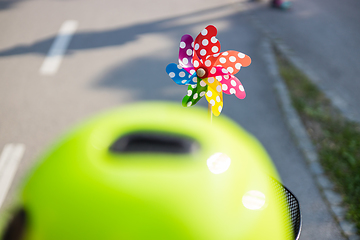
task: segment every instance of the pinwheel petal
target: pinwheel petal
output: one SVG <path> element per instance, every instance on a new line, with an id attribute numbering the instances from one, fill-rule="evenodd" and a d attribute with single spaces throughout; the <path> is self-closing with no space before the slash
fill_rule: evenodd
<path id="1" fill-rule="evenodd" d="M 241 67 L 245 67 L 249 66 L 251 62 L 251 58 L 249 56 L 239 52 L 235 51 L 227 51 L 222 53 L 221 53 L 216 62 L 214 65 L 217 66 L 221 66 L 226 69 L 232 74 L 234 75 L 235 74 L 239 71 Z"/>
<path id="2" fill-rule="evenodd" d="M 194 70 L 193 65 L 191 61 L 193 56 L 193 40 L 192 36 L 188 35 L 183 35 L 180 42 L 179 55 L 179 64 L 187 71 L 192 74 L 194 74 L 190 72 L 193 68 Z"/>
<path id="3" fill-rule="evenodd" d="M 201 31 L 201 32 L 196 38 L 194 44 L 194 49 L 198 56 L 202 59 L 206 59 L 206 56 L 214 54 L 220 52 L 220 43 L 216 37 L 217 33 L 217 31 L 216 27 L 212 25 L 208 25 L 205 29 Z"/>
<path id="4" fill-rule="evenodd" d="M 204 95 L 211 106 L 212 113 L 216 116 L 220 115 L 223 107 L 223 92 L 227 94 L 235 94 L 240 100 L 246 97 L 243 85 L 234 75 L 243 67 L 249 66 L 251 62 L 251 58 L 243 53 L 235 51 L 227 51 L 220 54 L 220 43 L 216 37 L 217 33 L 216 27 L 212 25 L 208 25 L 194 40 L 190 35 L 183 35 L 180 42 L 179 55 L 179 66 L 173 63 L 166 66 L 166 71 L 176 84 L 183 85 L 189 85 L 187 94 L 183 99 L 181 104 L 185 107 L 189 107 L 196 104 Z"/>
<path id="5" fill-rule="evenodd" d="M 196 52 L 195 51 L 193 58 L 193 62 L 196 72 L 199 68 L 203 68 L 205 71 L 205 75 L 200 78 L 207 78 L 216 76 L 231 75 L 227 70 L 220 66 L 213 66 L 215 65 L 220 54 L 208 55 L 204 60 L 199 58 Z"/>
<path id="6" fill-rule="evenodd" d="M 204 64 L 202 60 L 198 57 L 197 53 L 195 52 L 193 56 L 193 66 L 196 72 L 199 68 L 202 68 L 207 69 Z"/>
<path id="7" fill-rule="evenodd" d="M 213 114 L 216 116 L 220 115 L 221 112 L 223 107 L 223 100 L 222 89 L 221 85 L 215 78 L 211 77 L 212 78 L 203 79 L 208 86 L 208 91 L 207 89 L 206 97 L 207 101 L 211 104 Z"/>
<path id="8" fill-rule="evenodd" d="M 225 68 L 219 66 L 217 67 L 212 67 L 210 71 L 209 72 L 208 78 L 209 77 L 214 77 L 218 76 L 231 75 Z"/>
<path id="9" fill-rule="evenodd" d="M 166 68 L 166 71 L 175 83 L 180 84 L 178 85 L 196 84 L 197 82 L 197 77 L 195 72 L 193 75 L 191 75 L 182 68 L 181 66 L 174 63 L 170 63 Z"/>
<path id="10" fill-rule="evenodd" d="M 216 53 L 216 54 L 206 56 L 206 60 L 208 60 L 212 63 L 210 64 L 213 65 L 217 62 L 217 60 L 220 55 L 220 53 Z"/>
<path id="11" fill-rule="evenodd" d="M 215 78 L 220 81 L 222 86 L 222 91 L 226 94 L 233 94 L 240 99 L 244 99 L 246 96 L 246 94 L 243 86 L 239 79 L 238 79 L 234 76 L 229 76 L 225 75 L 227 76 L 221 76 Z"/>
<path id="12" fill-rule="evenodd" d="M 196 104 L 206 93 L 208 87 L 205 82 L 198 78 L 198 81 L 196 85 L 189 85 L 187 95 L 183 98 L 182 103 L 183 106 L 185 107 L 189 107 Z"/>

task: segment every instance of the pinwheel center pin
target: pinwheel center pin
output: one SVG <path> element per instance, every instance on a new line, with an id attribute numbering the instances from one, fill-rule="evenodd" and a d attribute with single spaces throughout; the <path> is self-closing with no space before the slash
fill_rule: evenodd
<path id="1" fill-rule="evenodd" d="M 246 95 L 244 88 L 239 79 L 234 76 L 242 67 L 250 66 L 251 60 L 249 56 L 237 51 L 227 51 L 220 53 L 220 43 L 216 37 L 217 31 L 215 26 L 209 25 L 197 35 L 195 42 L 190 35 L 183 35 L 180 42 L 179 55 L 179 65 L 172 63 L 166 67 L 166 71 L 175 82 L 180 85 L 188 85 L 187 95 L 183 99 L 181 104 L 185 107 L 189 107 L 196 104 L 201 98 L 205 96 L 209 104 L 210 115 L 214 114 L 216 116 L 220 115 L 223 108 L 223 93 L 228 94 L 233 94 L 240 99 L 244 99 Z"/>
<path id="2" fill-rule="evenodd" d="M 205 76 L 206 72 L 203 68 L 199 68 L 196 72 L 198 77 L 201 78 Z"/>

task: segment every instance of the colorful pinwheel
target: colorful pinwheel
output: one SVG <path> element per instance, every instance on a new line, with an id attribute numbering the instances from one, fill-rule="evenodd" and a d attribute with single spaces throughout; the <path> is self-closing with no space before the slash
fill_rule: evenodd
<path id="1" fill-rule="evenodd" d="M 251 61 L 250 57 L 240 52 L 234 51 L 227 51 L 220 53 L 220 43 L 216 37 L 217 31 L 216 26 L 209 25 L 195 38 L 195 43 L 190 35 L 184 35 L 181 39 L 179 53 L 179 65 L 172 63 L 166 67 L 166 71 L 176 84 L 183 85 L 188 85 L 188 92 L 182 101 L 183 106 L 188 107 L 194 105 L 205 95 L 207 100 L 211 106 L 212 113 L 217 116 L 221 113 L 223 106 L 223 98 L 222 93 L 233 94 L 240 99 L 244 99 L 246 95 L 242 84 L 233 74 L 237 73 L 241 67 L 246 67 L 250 65 Z"/>

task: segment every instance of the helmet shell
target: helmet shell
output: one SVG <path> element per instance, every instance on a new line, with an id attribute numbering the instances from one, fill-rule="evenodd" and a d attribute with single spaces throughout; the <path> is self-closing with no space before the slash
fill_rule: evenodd
<path id="1" fill-rule="evenodd" d="M 113 239 L 173 239 L 215 240 L 250 239 L 287 239 L 284 229 L 289 224 L 289 216 L 285 213 L 269 180 L 269 176 L 278 178 L 276 171 L 264 149 L 255 138 L 224 116 L 214 118 L 211 124 L 206 110 L 197 107 L 185 108 L 173 103 L 150 102 L 131 105 L 105 113 L 79 126 L 61 140 L 43 157 L 39 164 L 30 175 L 23 191 L 23 204 L 27 217 L 25 240 L 89 239 Z M 142 132 L 147 133 L 157 133 L 175 138 L 191 140 L 192 145 L 185 152 L 137 151 L 117 151 L 111 150 L 115 143 L 124 136 Z"/>

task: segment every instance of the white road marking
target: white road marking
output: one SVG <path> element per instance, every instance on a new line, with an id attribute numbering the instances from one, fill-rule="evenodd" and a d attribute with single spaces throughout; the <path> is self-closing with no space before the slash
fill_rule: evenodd
<path id="1" fill-rule="evenodd" d="M 40 69 L 40 74 L 45 75 L 55 75 L 61 63 L 64 54 L 70 42 L 70 41 L 78 26 L 78 22 L 74 20 L 68 20 L 63 23 L 56 38 L 53 43 Z"/>
<path id="2" fill-rule="evenodd" d="M 25 150 L 25 146 L 22 144 L 6 144 L 0 156 L 0 209 L 2 205 L 9 190 L 19 164 Z"/>

